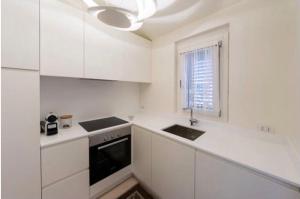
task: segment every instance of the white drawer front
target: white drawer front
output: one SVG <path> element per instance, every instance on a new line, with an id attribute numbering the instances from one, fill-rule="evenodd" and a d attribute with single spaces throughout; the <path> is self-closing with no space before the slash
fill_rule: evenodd
<path id="1" fill-rule="evenodd" d="M 79 173 L 67 178 L 60 181 L 43 189 L 42 192 L 42 198 L 45 199 L 88 199 L 89 197 L 89 172 L 90 171 L 86 170 L 80 173 Z"/>
<path id="2" fill-rule="evenodd" d="M 53 146 L 42 149 L 41 155 L 42 165 L 42 186 L 44 187 L 50 184 L 67 177 L 84 170 L 89 167 L 89 147 L 88 138 L 84 138 L 69 142 L 68 142 Z"/>

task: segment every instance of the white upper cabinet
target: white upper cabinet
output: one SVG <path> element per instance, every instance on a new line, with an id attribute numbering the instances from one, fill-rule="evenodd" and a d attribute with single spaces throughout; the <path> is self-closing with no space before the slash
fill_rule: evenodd
<path id="1" fill-rule="evenodd" d="M 101 79 L 114 80 L 119 80 L 121 76 L 123 63 L 123 59 L 125 51 L 122 41 L 115 40 L 114 35 L 115 31 L 109 30 L 103 25 L 94 17 L 87 14 L 85 16 L 85 78 Z"/>
<path id="2" fill-rule="evenodd" d="M 104 25 L 100 22 L 96 18 L 85 13 L 78 3 L 71 5 L 70 4 L 78 1 L 54 0 L 2 0 L 2 28 L 1 32 L 2 46 L 2 67 L 40 70 L 40 75 L 99 79 L 135 82 L 151 82 L 151 42 L 136 35 L 130 32 L 116 30 Z"/>
<path id="3" fill-rule="evenodd" d="M 84 13 L 78 8 L 72 6 L 61 0 L 41 0 L 40 20 L 41 20 L 40 40 L 41 52 L 40 51 L 41 66 L 40 70 L 42 75 L 51 76 L 78 77 L 83 77 L 83 72 L 84 68 L 83 63 L 83 52 L 84 48 L 83 35 L 84 26 L 83 21 Z"/>
<path id="4" fill-rule="evenodd" d="M 247 169 L 213 156 L 198 151 L 196 155 L 196 183 L 195 187 L 196 199 L 234 199 L 232 198 L 241 199 L 300 199 L 300 194 L 296 188 L 289 187 L 289 185 L 285 185 L 285 186 L 253 172 Z"/>
<path id="5" fill-rule="evenodd" d="M 115 30 L 102 24 L 94 17 L 86 14 L 85 21 L 85 77 L 88 78 L 98 79 L 115 80 L 137 82 L 151 82 L 151 42 L 129 32 Z"/>
<path id="6" fill-rule="evenodd" d="M 127 35 L 125 45 L 125 50 L 124 57 L 123 68 L 121 76 L 121 80 L 125 81 L 144 82 L 151 82 L 151 43 L 148 41 L 138 37 L 134 35 Z"/>
<path id="7" fill-rule="evenodd" d="M 39 70 L 39 0 L 1 0 L 1 7 L 1 57 L 2 61 L 1 66 L 4 67 L 26 69 Z"/>

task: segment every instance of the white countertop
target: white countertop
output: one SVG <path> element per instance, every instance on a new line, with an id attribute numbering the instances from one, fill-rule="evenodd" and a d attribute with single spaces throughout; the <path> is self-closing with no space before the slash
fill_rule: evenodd
<path id="1" fill-rule="evenodd" d="M 129 123 L 116 126 L 108 128 L 103 129 L 98 131 L 88 132 L 82 127 L 77 123 L 73 124 L 74 125 L 70 128 L 66 129 L 59 129 L 59 133 L 55 135 L 47 136 L 46 136 L 43 134 L 41 134 L 40 139 L 41 148 L 43 148 L 58 144 L 65 142 L 70 141 L 81 138 L 94 135 L 104 133 L 113 130 L 129 126 L 133 125 L 132 124 L 130 121 Z"/>
<path id="2" fill-rule="evenodd" d="M 92 135 L 106 132 L 110 130 L 116 129 L 131 125 L 133 124 L 174 140 L 197 149 L 214 155 L 243 166 L 281 181 L 300 188 L 300 169 L 295 158 L 292 154 L 291 149 L 287 142 L 281 137 L 279 135 L 260 133 L 252 130 L 240 128 L 221 123 L 205 121 L 201 121 L 194 128 L 207 132 L 194 141 L 188 140 L 163 131 L 160 129 L 176 124 L 188 126 L 188 120 L 185 118 L 174 116 L 156 116 L 142 114 L 135 116 L 134 120 L 126 124 L 97 131 L 88 133 L 76 122 L 71 129 L 61 129 L 58 135 L 49 136 L 41 135 L 41 146 L 42 148 L 68 141 Z"/>

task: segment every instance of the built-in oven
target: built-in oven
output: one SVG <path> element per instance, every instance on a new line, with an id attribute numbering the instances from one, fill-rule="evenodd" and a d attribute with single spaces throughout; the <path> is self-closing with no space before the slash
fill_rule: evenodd
<path id="1" fill-rule="evenodd" d="M 89 153 L 90 163 L 90 185 L 92 185 L 120 170 L 131 164 L 131 127 L 125 127 L 119 129 L 100 134 L 89 137 L 90 143 Z"/>

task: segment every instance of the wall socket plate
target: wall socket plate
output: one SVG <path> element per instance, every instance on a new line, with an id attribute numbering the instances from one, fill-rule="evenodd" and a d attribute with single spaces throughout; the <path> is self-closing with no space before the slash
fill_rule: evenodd
<path id="1" fill-rule="evenodd" d="M 265 133 L 270 133 L 274 134 L 275 132 L 273 128 L 271 126 L 267 125 L 260 124 L 257 126 L 258 130 L 259 131 Z"/>

